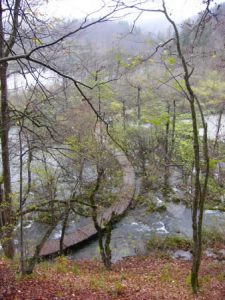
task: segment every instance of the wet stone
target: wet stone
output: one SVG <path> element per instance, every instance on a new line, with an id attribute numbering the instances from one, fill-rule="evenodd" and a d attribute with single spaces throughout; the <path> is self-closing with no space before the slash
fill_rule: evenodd
<path id="1" fill-rule="evenodd" d="M 171 253 L 172 258 L 177 259 L 190 260 L 192 259 L 192 255 L 190 251 L 179 250 L 175 250 L 177 251 Z"/>

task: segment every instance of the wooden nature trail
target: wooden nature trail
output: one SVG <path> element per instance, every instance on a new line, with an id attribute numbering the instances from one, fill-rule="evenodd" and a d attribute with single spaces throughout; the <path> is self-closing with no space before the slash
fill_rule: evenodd
<path id="1" fill-rule="evenodd" d="M 129 206 L 131 202 L 135 192 L 135 174 L 134 169 L 132 165 L 129 161 L 125 153 L 120 150 L 113 151 L 109 149 L 108 150 L 112 153 L 119 163 L 122 169 L 123 173 L 123 180 L 120 191 L 118 194 L 119 201 L 118 199 L 110 208 L 104 210 L 100 216 L 99 221 L 104 220 L 104 222 L 108 221 L 113 213 L 117 216 L 123 215 Z M 97 232 L 92 221 L 90 223 L 80 228 L 69 234 L 65 234 L 63 242 L 64 250 L 68 248 L 79 244 L 89 239 L 94 236 Z M 60 247 L 60 239 L 46 241 L 41 250 L 40 255 L 43 256 L 47 256 L 59 253 Z M 108 143 L 105 143 L 106 148 Z"/>

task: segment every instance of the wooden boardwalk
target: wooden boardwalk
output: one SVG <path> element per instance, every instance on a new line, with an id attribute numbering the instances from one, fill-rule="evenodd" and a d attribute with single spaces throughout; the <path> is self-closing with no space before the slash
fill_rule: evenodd
<path id="1" fill-rule="evenodd" d="M 112 153 L 118 161 L 123 171 L 123 182 L 120 191 L 118 195 L 119 200 L 114 203 L 110 208 L 104 210 L 100 216 L 100 220 L 109 220 L 113 212 L 117 216 L 123 215 L 129 206 L 133 198 L 135 191 L 135 174 L 134 169 L 124 153 L 121 151 L 116 151 Z M 69 234 L 65 234 L 63 244 L 65 250 L 70 247 L 77 245 L 89 239 L 94 236 L 97 232 L 92 221 L 90 223 L 84 226 Z M 40 255 L 45 256 L 53 255 L 59 253 L 60 245 L 60 238 L 55 240 L 50 240 L 46 241 L 41 250 Z"/>

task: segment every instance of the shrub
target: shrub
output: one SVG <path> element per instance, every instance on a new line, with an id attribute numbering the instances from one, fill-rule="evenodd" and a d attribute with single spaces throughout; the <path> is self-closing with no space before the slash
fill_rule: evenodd
<path id="1" fill-rule="evenodd" d="M 217 244 L 225 243 L 225 239 L 224 234 L 223 232 L 215 228 L 211 229 L 204 228 L 202 232 L 202 241 L 203 245 L 205 248 L 209 247 L 213 247 Z"/>
<path id="2" fill-rule="evenodd" d="M 147 245 L 147 249 L 148 251 L 152 251 L 161 250 L 161 251 L 168 250 L 173 250 L 178 249 L 189 250 L 191 247 L 191 241 L 188 239 L 184 237 L 179 235 L 169 236 L 165 237 L 159 236 L 154 235 L 148 242 Z"/>

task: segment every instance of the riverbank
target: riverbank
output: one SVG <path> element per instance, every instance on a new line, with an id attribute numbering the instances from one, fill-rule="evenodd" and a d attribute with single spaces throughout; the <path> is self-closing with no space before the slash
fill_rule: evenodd
<path id="1" fill-rule="evenodd" d="M 200 276 L 201 290 L 198 297 L 191 295 L 190 280 L 190 270 L 191 262 L 182 260 L 174 260 L 171 258 L 156 255 L 127 258 L 114 264 L 111 272 L 106 271 L 101 263 L 94 261 L 82 261 L 74 262 L 63 257 L 59 257 L 53 262 L 44 262 L 39 264 L 32 275 L 22 278 L 18 278 L 16 274 L 17 269 L 17 265 L 12 266 L 6 261 L 0 261 L 0 299 L 10 300 L 15 299 L 49 300 L 53 299 L 70 300 L 74 299 L 97 300 L 115 299 L 134 300 L 138 299 L 147 300 L 161 300 L 166 299 L 173 300 L 190 300 L 194 299 L 205 300 L 218 300 L 225 299 L 225 282 L 224 263 L 216 261 L 211 258 L 203 257 Z"/>

